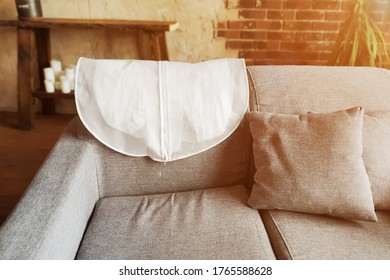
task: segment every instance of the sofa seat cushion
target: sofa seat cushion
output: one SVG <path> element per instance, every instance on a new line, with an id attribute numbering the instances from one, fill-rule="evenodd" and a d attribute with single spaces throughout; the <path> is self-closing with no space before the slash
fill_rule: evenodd
<path id="1" fill-rule="evenodd" d="M 248 192 L 244 186 L 237 186 L 198 190 L 185 192 L 137 196 L 110 197 L 99 200 L 79 249 L 77 259 L 275 259 L 274 255 L 260 215 L 258 211 L 247 206 Z"/>
<path id="2" fill-rule="evenodd" d="M 309 259 L 313 260 L 324 259 L 390 259 L 390 240 L 389 236 L 390 228 L 390 211 L 377 211 L 378 222 L 374 223 L 341 219 L 324 215 L 310 214 L 277 210 L 262 210 L 261 214 L 272 244 L 277 259 Z"/>

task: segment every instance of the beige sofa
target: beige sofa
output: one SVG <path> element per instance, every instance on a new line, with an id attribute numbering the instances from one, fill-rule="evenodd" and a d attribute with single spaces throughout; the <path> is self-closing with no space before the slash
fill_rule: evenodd
<path id="1" fill-rule="evenodd" d="M 252 145 L 253 141 L 247 118 L 243 120 L 237 130 L 226 140 L 212 149 L 189 158 L 167 163 L 155 162 L 146 157 L 128 157 L 115 152 L 101 144 L 87 131 L 77 117 L 68 126 L 20 202 L 0 230 L 0 259 L 7 259 L 361 259 L 390 259 L 390 210 L 376 210 L 377 222 L 361 221 L 328 215 L 273 209 L 254 209 L 248 205 L 255 174 Z M 298 66 L 248 66 L 251 111 L 286 114 L 326 113 L 358 106 L 364 107 L 365 112 L 390 110 L 390 71 L 376 68 L 365 68 Z M 368 205 L 373 199 L 370 191 L 366 197 Z M 317 208 L 307 199 L 310 211 Z M 390 179 L 384 189 L 390 193 Z M 326 188 L 326 184 L 316 186 L 320 190 Z M 299 199 L 299 192 L 289 196 Z M 300 149 L 308 149 L 304 144 Z"/>

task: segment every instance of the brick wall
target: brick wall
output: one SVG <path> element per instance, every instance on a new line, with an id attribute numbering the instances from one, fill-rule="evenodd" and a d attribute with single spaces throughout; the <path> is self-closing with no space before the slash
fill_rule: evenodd
<path id="1" fill-rule="evenodd" d="M 238 51 L 239 57 L 246 59 L 247 65 L 262 64 L 289 64 L 312 65 L 326 65 L 343 22 L 348 18 L 354 6 L 353 0 L 226 0 L 227 9 L 237 10 L 237 17 L 216 24 L 215 36 L 226 38 L 226 48 Z M 367 0 L 367 7 L 372 17 L 378 24 L 385 35 L 386 41 L 390 43 L 390 0 Z"/>

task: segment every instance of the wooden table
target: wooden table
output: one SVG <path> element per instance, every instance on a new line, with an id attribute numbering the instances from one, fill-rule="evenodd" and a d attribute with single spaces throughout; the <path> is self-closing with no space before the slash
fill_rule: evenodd
<path id="1" fill-rule="evenodd" d="M 127 31 L 137 32 L 137 43 L 141 59 L 158 60 L 169 60 L 165 34 L 168 31 L 173 31 L 177 29 L 179 23 L 168 21 L 139 21 L 117 20 L 79 19 L 43 18 L 35 20 L 0 20 L 0 26 L 12 26 L 17 28 L 18 56 L 17 84 L 18 116 L 18 124 L 20 129 L 29 130 L 33 125 L 34 119 L 33 96 L 42 100 L 42 110 L 44 114 L 55 114 L 55 100 L 59 98 L 74 98 L 74 94 L 63 94 L 59 92 L 49 94 L 45 92 L 44 85 L 43 68 L 50 66 L 51 55 L 50 36 L 50 29 L 56 28 L 79 29 L 113 29 Z M 39 81 L 38 85 L 34 86 L 34 71 L 38 71 Z M 33 59 L 36 53 L 38 59 Z"/>

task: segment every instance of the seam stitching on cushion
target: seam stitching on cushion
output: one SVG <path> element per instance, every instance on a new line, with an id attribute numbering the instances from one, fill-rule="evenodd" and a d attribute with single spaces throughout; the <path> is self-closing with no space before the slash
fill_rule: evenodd
<path id="1" fill-rule="evenodd" d="M 267 210 L 268 213 L 275 226 L 279 233 L 279 235 L 281 238 L 284 244 L 291 259 L 294 259 L 293 255 L 290 248 L 289 247 L 285 238 L 280 229 L 280 228 L 277 223 L 270 211 Z"/>
<path id="2" fill-rule="evenodd" d="M 101 192 L 101 188 L 100 184 L 98 168 L 97 159 L 97 153 L 95 148 L 93 144 L 88 140 L 88 144 L 92 149 L 94 160 L 95 169 L 96 179 L 98 195 L 99 199 L 103 198 L 102 197 Z"/>
<path id="3" fill-rule="evenodd" d="M 250 79 L 249 80 L 255 92 L 256 106 L 257 111 L 261 111 L 260 110 L 259 98 L 257 92 L 257 88 L 253 78 L 252 72 L 249 67 L 248 70 Z"/>
<path id="4" fill-rule="evenodd" d="M 249 124 L 248 125 L 246 118 L 244 121 L 244 130 L 245 134 L 244 147 L 244 158 L 246 165 L 246 177 L 245 184 L 249 191 L 250 185 L 250 177 L 251 169 L 250 171 L 251 165 L 251 156 L 252 150 L 248 141 L 248 137 L 250 137 Z"/>

